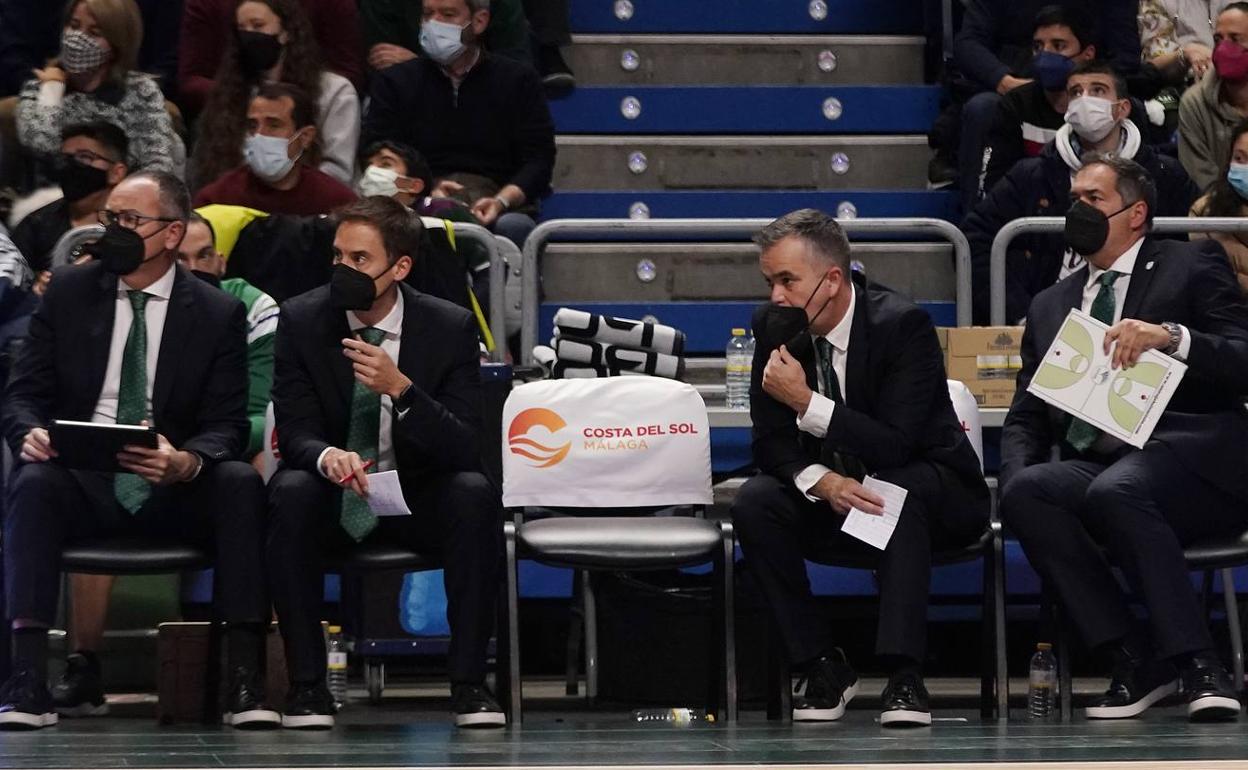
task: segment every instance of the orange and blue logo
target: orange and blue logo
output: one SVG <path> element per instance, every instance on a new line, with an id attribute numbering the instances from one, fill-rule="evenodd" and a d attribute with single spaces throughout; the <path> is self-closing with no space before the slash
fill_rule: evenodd
<path id="1" fill-rule="evenodd" d="M 555 446 L 549 446 L 534 439 L 530 434 L 540 427 L 552 438 L 562 429 L 566 427 L 566 423 L 560 415 L 549 409 L 537 407 L 523 410 L 514 418 L 508 430 L 508 445 L 511 453 L 528 459 L 535 468 L 546 468 L 556 465 L 566 457 L 571 448 L 571 441 Z M 543 441 L 555 443 L 543 437 Z"/>

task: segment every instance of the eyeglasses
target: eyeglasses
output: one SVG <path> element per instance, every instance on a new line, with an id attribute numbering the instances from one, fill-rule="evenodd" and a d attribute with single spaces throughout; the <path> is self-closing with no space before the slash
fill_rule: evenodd
<path id="1" fill-rule="evenodd" d="M 113 159 L 85 149 L 81 149 L 72 153 L 63 153 L 62 156 L 65 161 L 73 161 L 83 165 L 91 165 L 97 162 L 103 162 L 111 165 L 120 162 Z"/>
<path id="2" fill-rule="evenodd" d="M 97 211 L 97 218 L 100 224 L 107 226 L 118 224 L 125 229 L 134 230 L 146 223 L 154 221 L 165 222 L 177 221 L 176 219 L 142 215 L 131 211 L 116 212 L 106 209 Z"/>

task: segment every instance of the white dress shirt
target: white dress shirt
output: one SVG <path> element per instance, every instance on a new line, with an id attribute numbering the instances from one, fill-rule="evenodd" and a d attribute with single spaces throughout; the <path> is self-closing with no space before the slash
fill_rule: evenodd
<path id="1" fill-rule="evenodd" d="M 92 418 L 93 423 L 116 424 L 124 349 L 133 323 L 134 314 L 129 295 L 131 288 L 118 277 L 116 287 L 115 311 L 107 365 L 102 387 Z M 146 336 L 146 415 L 151 422 L 153 389 L 165 322 L 176 271 L 176 262 L 156 281 L 141 291 L 150 295 L 145 307 Z M 182 340 L 174 344 L 185 344 Z"/>
<path id="2" fill-rule="evenodd" d="M 846 391 L 846 369 L 847 351 L 851 333 L 856 300 L 856 290 L 850 281 L 851 298 L 843 319 L 824 337 L 832 345 L 832 367 L 836 374 L 840 389 L 840 398 L 844 402 Z M 826 437 L 836 402 L 826 394 L 814 392 L 805 412 L 798 417 L 798 429 L 821 439 Z M 808 492 L 830 469 L 823 464 L 813 463 L 794 475 L 795 487 L 812 501 L 819 501 Z M 822 391 L 824 386 L 821 375 L 816 375 L 817 390 Z"/>
<path id="3" fill-rule="evenodd" d="M 393 405 L 389 395 L 380 395 L 380 408 L 377 462 L 371 472 L 381 472 L 397 469 L 392 439 Z M 397 365 L 399 359 L 404 311 L 404 302 L 403 291 L 397 292 L 395 305 L 387 315 L 373 327 L 385 332 L 379 347 Z M 358 318 L 354 312 L 347 310 L 346 315 L 349 326 L 353 334 L 369 326 Z M 317 467 L 321 474 L 327 478 L 323 463 L 325 456 L 332 447 L 327 447 L 317 459 Z M 400 420 L 405 413 L 398 415 Z M 336 483 L 338 479 L 330 479 Z"/>

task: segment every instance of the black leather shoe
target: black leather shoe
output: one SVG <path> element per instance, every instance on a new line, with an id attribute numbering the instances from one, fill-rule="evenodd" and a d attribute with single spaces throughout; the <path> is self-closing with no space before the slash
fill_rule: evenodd
<path id="1" fill-rule="evenodd" d="M 288 691 L 286 703 L 281 718 L 281 727 L 293 729 L 328 729 L 333 727 L 336 710 L 332 695 L 323 681 L 315 684 L 305 684 L 293 683 Z"/>
<path id="2" fill-rule="evenodd" d="M 463 684 L 452 684 L 452 694 L 451 698 L 452 708 L 456 715 L 456 727 L 501 727 L 506 725 L 505 716 L 495 698 L 486 686 Z"/>
<path id="3" fill-rule="evenodd" d="M 548 98 L 561 98 L 568 95 L 576 86 L 576 79 L 557 45 L 544 45 L 539 47 L 536 64 L 542 79 L 542 84 Z"/>
<path id="4" fill-rule="evenodd" d="M 0 690 L 0 730 L 33 730 L 57 724 L 59 719 L 54 709 L 51 695 L 46 685 L 33 668 L 24 668 L 16 671 Z"/>
<path id="5" fill-rule="evenodd" d="M 281 723 L 281 716 L 265 704 L 264 690 L 258 673 L 244 667 L 237 667 L 231 672 L 229 693 L 225 712 L 222 718 L 223 724 L 242 729 L 262 729 L 278 727 Z"/>
<path id="6" fill-rule="evenodd" d="M 1198 655 L 1182 669 L 1183 692 L 1187 699 L 1187 711 L 1190 721 L 1222 721 L 1238 719 L 1241 706 L 1236 689 L 1225 667 L 1217 659 L 1203 655 Z"/>
<path id="7" fill-rule="evenodd" d="M 929 695 L 926 689 L 921 675 L 914 671 L 902 671 L 892 675 L 881 696 L 882 708 L 880 719 L 881 726 L 899 727 L 918 726 L 929 726 L 931 722 Z"/>
<path id="8" fill-rule="evenodd" d="M 1151 658 L 1124 659 L 1115 666 L 1108 689 L 1084 710 L 1089 719 L 1122 719 L 1136 716 L 1179 689 L 1178 675 L 1173 666 L 1167 662 L 1155 660 Z"/>
<path id="9" fill-rule="evenodd" d="M 842 717 L 850 700 L 855 696 L 858 690 L 858 677 L 848 663 L 844 653 L 838 648 L 816 660 L 799 680 L 795 688 L 792 703 L 792 721 L 835 721 Z"/>
<path id="10" fill-rule="evenodd" d="M 53 687 L 51 693 L 55 709 L 59 715 L 70 717 L 99 716 L 108 714 L 109 709 L 102 686 L 100 669 L 83 654 L 75 653 L 68 656 L 64 673 Z"/>

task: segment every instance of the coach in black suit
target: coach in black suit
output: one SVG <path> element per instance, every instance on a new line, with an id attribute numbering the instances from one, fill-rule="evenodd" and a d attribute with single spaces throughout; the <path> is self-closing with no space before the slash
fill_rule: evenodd
<path id="1" fill-rule="evenodd" d="M 1248 308 L 1220 247 L 1145 238 L 1156 193 L 1148 173 L 1132 161 L 1092 155 L 1075 177 L 1066 228 L 1068 244 L 1087 258 L 1088 266 L 1036 296 L 1028 313 L 1017 392 L 1004 426 L 1002 449 L 1002 515 L 1039 573 L 1058 597 L 1088 646 L 1113 663 L 1110 689 L 1087 709 L 1091 718 L 1122 718 L 1136 715 L 1181 686 L 1193 719 L 1234 718 L 1240 709 L 1233 686 L 1216 654 L 1183 558 L 1182 547 L 1205 538 L 1236 535 L 1248 527 L 1248 416 L 1242 403 L 1248 390 Z M 1114 368 L 1133 365 L 1144 350 L 1156 349 L 1187 362 L 1188 371 L 1145 447 L 1138 451 L 1050 407 L 1026 390 L 1069 310 L 1078 307 L 1109 324 Z M 1148 632 L 1134 629 L 1128 604 L 1109 564 L 1120 567 L 1130 587 L 1148 611 Z M 1060 448 L 1060 461 L 1051 461 L 1054 446 Z"/>
<path id="2" fill-rule="evenodd" d="M 239 727 L 276 723 L 279 715 L 264 708 L 258 673 L 262 631 L 270 616 L 261 562 L 265 491 L 254 468 L 235 459 L 247 441 L 246 315 L 242 304 L 180 268 L 174 259 L 190 212 L 189 196 L 181 181 L 165 173 L 139 173 L 122 182 L 111 192 L 101 217 L 107 226 L 91 263 L 58 271 L 32 320 L 28 339 L 15 363 L 0 415 L 6 440 L 20 460 L 10 481 L 4 529 L 4 555 L 8 613 L 14 629 L 15 669 L 0 704 L 0 728 L 39 728 L 57 722 L 46 685 L 47 629 L 55 618 L 60 580 L 59 550 L 67 540 L 127 532 L 142 532 L 205 545 L 216 552 L 218 600 L 227 623 L 231 679 L 226 721 Z M 150 422 L 160 433 L 156 450 L 133 446 L 119 456 L 120 465 L 131 473 L 81 472 L 62 467 L 47 428 L 55 418 L 111 424 Z"/>
<path id="3" fill-rule="evenodd" d="M 492 631 L 502 554 L 500 496 L 480 470 L 481 399 L 478 339 L 474 319 L 465 309 L 402 285 L 418 255 L 421 221 L 394 199 L 372 196 L 341 211 L 334 242 L 334 267 L 330 284 L 285 302 L 275 342 L 274 401 L 282 466 L 271 481 L 268 558 L 274 597 L 285 642 L 292 686 L 282 724 L 291 727 L 331 727 L 333 708 L 325 683 L 325 652 L 320 623 L 323 557 L 362 541 L 391 542 L 440 556 L 444 564 L 451 640 L 449 664 L 456 723 L 462 726 L 503 725 L 503 712 L 484 684 L 487 645 Z M 364 463 L 372 461 L 372 472 L 397 470 L 411 517 L 376 518 L 367 507 L 369 480 Z"/>
<path id="4" fill-rule="evenodd" d="M 930 714 L 921 673 L 926 641 L 926 617 L 932 543 L 961 545 L 981 535 L 988 518 L 988 493 L 976 455 L 953 410 L 948 393 L 940 347 L 927 313 L 895 292 L 850 275 L 848 242 L 833 218 L 810 209 L 790 213 L 765 227 L 755 239 L 761 248 L 760 267 L 771 289 L 771 304 L 756 312 L 753 324 L 757 341 L 751 389 L 754 458 L 762 473 L 742 487 L 732 511 L 745 555 L 775 613 L 791 663 L 805 671 L 805 689 L 794 700 L 793 719 L 810 721 L 838 719 L 857 688 L 857 677 L 840 653 L 810 591 L 803 558 L 809 547 L 851 550 L 879 555 L 880 605 L 876 648 L 892 674 L 883 695 L 882 725 L 930 724 Z M 851 506 L 875 514 L 882 501 L 861 486 L 866 473 L 909 490 L 896 529 L 883 553 L 839 531 Z"/>

